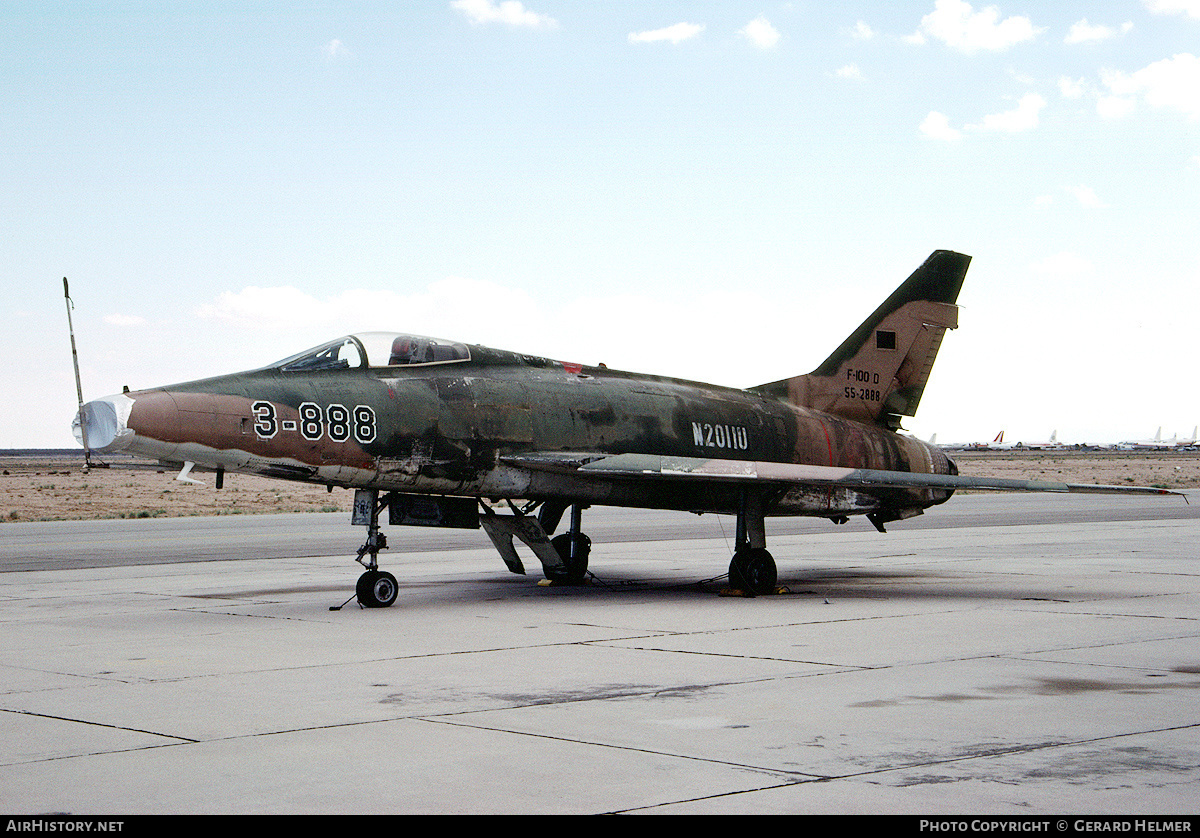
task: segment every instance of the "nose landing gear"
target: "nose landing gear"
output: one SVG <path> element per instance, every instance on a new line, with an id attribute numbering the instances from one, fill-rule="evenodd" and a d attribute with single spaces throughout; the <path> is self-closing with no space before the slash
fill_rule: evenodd
<path id="1" fill-rule="evenodd" d="M 353 518 L 354 523 L 366 523 L 368 530 L 366 542 L 359 548 L 356 560 L 368 569 L 359 578 L 356 584 L 356 597 L 362 607 L 371 608 L 389 607 L 395 602 L 398 592 L 398 582 L 392 574 L 378 569 L 378 551 L 387 548 L 387 540 L 379 526 L 379 514 L 388 504 L 387 500 L 380 502 L 378 491 L 374 490 L 356 490 Z"/>

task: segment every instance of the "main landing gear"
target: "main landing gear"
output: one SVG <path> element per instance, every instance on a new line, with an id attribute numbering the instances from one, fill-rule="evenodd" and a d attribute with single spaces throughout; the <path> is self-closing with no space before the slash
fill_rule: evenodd
<path id="1" fill-rule="evenodd" d="M 586 577 L 591 546 L 591 539 L 581 531 L 582 511 L 585 507 L 577 504 L 570 507 L 570 521 L 568 530 L 550 540 L 551 544 L 561 561 L 562 567 L 544 566 L 543 571 L 546 576 L 553 584 L 580 585 Z M 561 504 L 543 504 L 538 516 L 544 530 L 553 533 L 566 507 Z"/>
<path id="2" fill-rule="evenodd" d="M 390 607 L 396 600 L 399 587 L 395 576 L 378 568 L 378 552 L 387 548 L 387 540 L 378 523 L 381 510 L 392 507 L 392 522 L 431 526 L 484 527 L 511 572 L 525 574 L 524 566 L 514 547 L 514 537 L 530 547 L 541 563 L 546 578 L 556 585 L 581 585 L 587 577 L 591 540 L 581 529 L 582 512 L 587 506 L 559 501 L 532 502 L 520 510 L 511 503 L 512 515 L 499 514 L 486 505 L 477 510 L 475 501 L 466 498 L 416 499 L 428 505 L 420 508 L 412 504 L 413 497 L 389 493 L 381 498 L 377 490 L 357 489 L 352 523 L 367 526 L 367 540 L 358 550 L 356 560 L 366 568 L 356 583 L 356 597 L 362 608 Z M 778 589 L 776 564 L 765 546 L 765 500 L 761 492 L 743 488 L 738 502 L 736 548 L 729 566 L 729 586 L 750 596 L 772 594 Z M 555 531 L 569 508 L 570 516 L 567 530 L 551 539 L 547 534 Z"/>
<path id="3" fill-rule="evenodd" d="M 774 593 L 777 588 L 777 571 L 773 556 L 765 549 L 765 518 L 761 494 L 743 489 L 741 495 L 737 517 L 736 549 L 729 566 L 730 587 L 753 596 Z"/>
<path id="4" fill-rule="evenodd" d="M 498 514 L 488 506 L 484 505 L 478 521 L 492 541 L 510 571 L 519 574 L 525 574 L 524 564 L 515 549 L 514 539 L 519 540 L 531 550 L 540 562 L 546 579 L 557 585 L 581 585 L 587 577 L 591 539 L 581 531 L 582 512 L 588 506 L 579 504 L 570 505 L 562 501 L 534 501 L 519 509 L 509 500 L 512 515 Z M 567 531 L 550 539 L 548 534 L 556 529 L 569 507 L 570 521 Z M 538 509 L 536 517 L 531 514 L 534 509 Z"/>

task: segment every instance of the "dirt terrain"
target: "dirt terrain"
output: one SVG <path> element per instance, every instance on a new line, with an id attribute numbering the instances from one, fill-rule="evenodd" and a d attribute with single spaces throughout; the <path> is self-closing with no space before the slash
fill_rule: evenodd
<path id="1" fill-rule="evenodd" d="M 216 490 L 214 473 L 194 473 L 204 486 L 175 481 L 175 471 L 127 459 L 111 458 L 110 468 L 93 468 L 85 472 L 81 455 L 64 455 L 0 453 L 0 522 L 105 518 L 124 518 L 295 512 L 333 512 L 350 514 L 353 492 L 294 483 L 250 475 L 226 474 L 223 489 Z M 1034 478 L 1070 482 L 1200 489 L 1200 452 L 1011 452 L 961 452 L 952 454 L 963 474 Z"/>
<path id="2" fill-rule="evenodd" d="M 175 481 L 176 470 L 154 465 L 143 465 L 130 458 L 109 458 L 110 467 L 83 470 L 83 457 L 0 455 L 0 518 L 1 522 L 109 518 L 132 518 L 291 512 L 347 512 L 351 509 L 353 492 L 336 489 L 330 494 L 325 487 L 287 482 L 252 475 L 226 474 L 222 490 L 215 489 L 215 473 L 196 472 L 192 476 L 204 485 Z"/>

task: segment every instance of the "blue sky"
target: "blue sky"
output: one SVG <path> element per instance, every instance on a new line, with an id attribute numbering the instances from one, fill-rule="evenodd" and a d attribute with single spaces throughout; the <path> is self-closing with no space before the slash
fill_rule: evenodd
<path id="1" fill-rule="evenodd" d="M 409 331 L 614 367 L 744 387 L 811 370 L 935 248 L 955 249 L 975 257 L 960 299 L 960 329 L 948 335 L 911 432 L 945 442 L 991 439 L 1002 428 L 1008 440 L 1112 441 L 1191 432 L 1200 419 L 1194 368 L 1200 249 L 1200 0 L 1028 3 L 909 2 L 447 2 L 5 2 L 0 4 L 0 291 L 5 299 L 0 447 L 70 447 L 75 396 L 61 278 L 70 277 L 86 398 L 254 367 L 344 333 L 374 329 Z"/>

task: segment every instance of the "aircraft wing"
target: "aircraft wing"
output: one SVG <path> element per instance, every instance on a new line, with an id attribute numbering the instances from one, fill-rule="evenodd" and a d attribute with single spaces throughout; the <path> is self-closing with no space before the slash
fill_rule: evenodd
<path id="1" fill-rule="evenodd" d="M 552 453 L 505 456 L 504 461 L 512 465 L 539 470 L 566 472 L 612 479 L 742 480 L 823 487 L 870 488 L 927 488 L 1076 493 L 1179 495 L 1186 497 L 1185 492 L 1155 487 L 1063 483 L 1052 481 L 933 474 L 740 460 L 694 458 L 646 454 Z"/>

